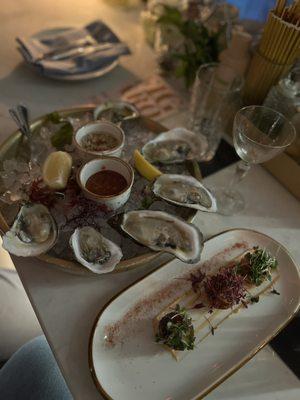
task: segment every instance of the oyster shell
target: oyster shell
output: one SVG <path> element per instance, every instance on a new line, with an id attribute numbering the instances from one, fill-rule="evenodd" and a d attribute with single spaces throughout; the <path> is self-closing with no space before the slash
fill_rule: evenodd
<path id="1" fill-rule="evenodd" d="M 121 101 L 112 102 L 108 101 L 98 107 L 94 111 L 94 119 L 99 120 L 103 119 L 114 123 L 118 123 L 129 119 L 135 118 L 139 116 L 139 112 L 135 106 L 129 102 Z"/>
<path id="2" fill-rule="evenodd" d="M 152 163 L 157 163 L 157 162 L 165 164 L 180 163 L 186 160 L 191 160 L 195 159 L 200 160 L 202 156 L 206 153 L 207 147 L 207 139 L 201 134 L 196 135 L 196 134 L 183 128 L 176 128 L 169 131 L 162 133 L 155 138 L 144 145 L 142 149 L 143 154 L 148 161 Z"/>
<path id="3" fill-rule="evenodd" d="M 29 256 L 36 256 L 45 253 L 55 244 L 57 237 L 57 227 L 55 222 L 47 207 L 41 204 L 33 204 L 29 203 L 22 206 L 10 230 L 6 232 L 3 238 L 3 248 L 14 255 L 26 257 Z"/>
<path id="4" fill-rule="evenodd" d="M 89 226 L 86 226 L 81 228 L 77 228 L 71 236 L 70 243 L 77 261 L 95 273 L 101 274 L 104 273 L 111 272 L 119 262 L 123 256 L 121 249 L 117 245 L 106 238 L 94 228 Z"/>
<path id="5" fill-rule="evenodd" d="M 217 204 L 216 200 L 209 190 L 204 187 L 198 180 L 191 176 L 171 174 L 163 174 L 157 178 L 153 185 L 152 189 L 154 194 L 159 197 L 174 204 L 203 211 L 212 212 L 217 212 Z"/>
<path id="6" fill-rule="evenodd" d="M 195 263 L 200 260 L 203 244 L 203 236 L 197 227 L 165 212 L 146 210 L 131 211 L 123 215 L 123 219 L 121 225 L 122 230 L 138 242 L 156 251 L 165 251 L 174 255 L 181 260 L 187 263 Z"/>

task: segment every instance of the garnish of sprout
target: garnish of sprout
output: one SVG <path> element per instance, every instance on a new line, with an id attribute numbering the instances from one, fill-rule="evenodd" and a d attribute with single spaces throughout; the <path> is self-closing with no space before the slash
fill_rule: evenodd
<path id="1" fill-rule="evenodd" d="M 266 279 L 271 280 L 271 274 L 272 270 L 276 269 L 278 264 L 276 258 L 272 256 L 266 249 L 262 249 L 257 247 L 253 247 L 254 251 L 246 254 L 237 266 L 236 270 L 238 274 L 246 278 L 247 281 L 258 286 L 266 280 Z"/>
<path id="2" fill-rule="evenodd" d="M 174 311 L 167 314 L 160 320 L 159 325 L 158 332 L 156 336 L 156 342 L 160 342 L 175 350 L 183 351 L 184 350 L 192 350 L 194 347 L 195 338 L 194 333 L 194 328 L 192 323 L 192 319 L 188 315 L 185 309 L 181 309 L 179 305 L 177 305 Z"/>

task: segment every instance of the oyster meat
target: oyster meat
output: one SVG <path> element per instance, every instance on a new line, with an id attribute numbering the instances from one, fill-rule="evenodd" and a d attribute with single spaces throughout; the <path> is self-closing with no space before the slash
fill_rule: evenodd
<path id="1" fill-rule="evenodd" d="M 142 149 L 142 153 L 147 160 L 152 163 L 160 163 L 167 164 L 180 163 L 189 160 L 200 160 L 207 150 L 207 139 L 201 134 L 196 135 L 196 134 L 183 128 L 176 128 L 169 131 L 162 133 L 155 138 L 144 145 Z"/>
<path id="2" fill-rule="evenodd" d="M 118 101 L 114 102 L 107 102 L 101 105 L 94 110 L 94 120 L 101 120 L 103 119 L 114 123 L 118 123 L 124 120 L 135 118 L 139 116 L 139 112 L 136 107 L 132 104 L 128 102 L 122 101 Z"/>
<path id="3" fill-rule="evenodd" d="M 55 222 L 47 207 L 41 204 L 35 204 L 29 203 L 22 206 L 10 230 L 6 232 L 3 238 L 3 248 L 12 254 L 25 257 L 28 256 L 36 256 L 45 253 L 55 244 L 57 237 L 57 227 Z"/>
<path id="4" fill-rule="evenodd" d="M 216 200 L 210 191 L 206 188 L 194 177 L 185 175 L 167 174 L 163 174 L 157 178 L 153 185 L 153 193 L 158 197 L 177 205 L 197 209 L 202 211 L 213 212 L 217 212 L 217 205 Z"/>
<path id="5" fill-rule="evenodd" d="M 197 227 L 165 212 L 146 210 L 131 211 L 123 215 L 123 219 L 121 225 L 122 230 L 138 242 L 156 251 L 164 251 L 172 254 L 181 260 L 187 263 L 195 263 L 200 260 L 203 244 L 203 236 Z"/>
<path id="6" fill-rule="evenodd" d="M 111 272 L 123 257 L 122 251 L 117 245 L 106 238 L 98 231 L 94 228 L 89 226 L 84 227 L 75 229 L 75 230 L 70 239 L 70 243 L 77 261 L 95 273 L 101 274 L 104 273 Z"/>

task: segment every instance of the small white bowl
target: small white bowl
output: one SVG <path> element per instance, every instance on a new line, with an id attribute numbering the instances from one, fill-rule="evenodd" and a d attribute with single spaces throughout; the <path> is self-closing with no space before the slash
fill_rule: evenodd
<path id="1" fill-rule="evenodd" d="M 82 152 L 84 156 L 88 156 L 88 158 L 105 155 L 105 156 L 109 156 L 120 157 L 125 141 L 125 135 L 122 129 L 118 126 L 108 121 L 93 121 L 83 126 L 76 131 L 74 137 L 74 142 L 77 148 Z M 96 151 L 86 150 L 82 145 L 82 141 L 85 136 L 92 133 L 100 133 L 102 132 L 109 133 L 117 139 L 118 145 L 110 149 L 102 151 Z"/>
<path id="2" fill-rule="evenodd" d="M 106 206 L 110 210 L 116 210 L 124 205 L 128 201 L 134 180 L 134 172 L 131 166 L 123 160 L 116 157 L 107 157 L 103 156 L 89 161 L 80 168 L 77 173 L 77 181 L 81 189 L 86 197 L 101 204 Z M 86 187 L 87 180 L 96 173 L 103 170 L 109 170 L 117 172 L 123 176 L 126 180 L 127 184 L 126 188 L 122 192 L 115 195 L 99 195 L 88 190 Z"/>

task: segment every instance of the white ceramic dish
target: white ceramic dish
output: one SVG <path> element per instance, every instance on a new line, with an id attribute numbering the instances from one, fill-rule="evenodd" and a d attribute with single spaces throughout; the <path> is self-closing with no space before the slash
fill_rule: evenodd
<path id="1" fill-rule="evenodd" d="M 154 311 L 147 301 L 151 296 L 160 297 L 156 293 L 164 293 L 163 288 L 166 282 L 179 282 L 175 278 L 195 267 L 176 260 L 172 261 L 128 288 L 109 302 L 102 310 L 97 318 L 91 335 L 89 352 L 91 370 L 97 387 L 106 399 L 121 400 L 194 400 L 202 398 L 249 360 L 281 330 L 295 314 L 299 308 L 300 284 L 299 272 L 289 253 L 277 242 L 268 236 L 251 230 L 235 229 L 223 233 L 210 239 L 205 243 L 201 263 L 209 260 L 218 253 L 224 254 L 221 262 L 225 262 L 244 252 L 241 247 L 232 247 L 238 242 L 249 248 L 258 245 L 266 248 L 277 257 L 279 264 L 279 278 L 275 285 L 280 295 L 268 294 L 262 297 L 259 302 L 231 316 L 219 326 L 214 335 L 210 335 L 178 363 L 163 346 L 155 344 L 152 323 L 152 314 L 157 315 L 161 308 L 161 304 Z M 107 333 L 107 327 L 115 324 L 138 303 L 140 299 L 144 299 L 145 312 L 140 320 L 135 319 L 132 334 L 128 333 L 122 344 L 110 348 L 104 338 Z M 138 326 L 137 332 L 133 331 Z"/>
<path id="2" fill-rule="evenodd" d="M 89 161 L 85 164 L 78 170 L 77 177 L 77 181 L 83 192 L 86 197 L 97 202 L 106 206 L 111 210 L 115 210 L 119 208 L 126 203 L 129 198 L 134 180 L 134 173 L 132 167 L 128 163 L 121 159 L 114 157 L 101 157 Z M 94 193 L 86 189 L 86 183 L 89 178 L 94 174 L 102 170 L 109 170 L 117 172 L 125 178 L 127 182 L 127 187 L 120 193 L 116 195 L 108 196 L 101 196 Z"/>
<path id="3" fill-rule="evenodd" d="M 122 129 L 118 126 L 108 121 L 95 121 L 87 124 L 83 126 L 76 131 L 74 135 L 74 142 L 76 146 L 85 157 L 93 158 L 96 156 L 107 156 L 120 157 L 125 143 L 125 135 Z M 82 142 L 85 136 L 92 133 L 100 133 L 102 132 L 107 133 L 111 135 L 118 141 L 118 145 L 113 148 L 101 151 L 95 151 L 87 150 L 82 146 Z"/>

